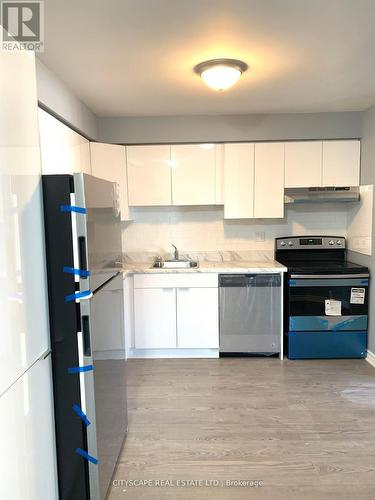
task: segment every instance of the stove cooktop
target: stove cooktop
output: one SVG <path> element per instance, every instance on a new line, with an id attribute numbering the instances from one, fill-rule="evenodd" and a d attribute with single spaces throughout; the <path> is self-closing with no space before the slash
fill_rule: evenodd
<path id="1" fill-rule="evenodd" d="M 278 261 L 288 268 L 289 273 L 298 274 L 310 274 L 312 275 L 317 274 L 321 275 L 322 274 L 366 274 L 369 272 L 368 268 L 348 261 L 306 261 L 282 262 Z"/>

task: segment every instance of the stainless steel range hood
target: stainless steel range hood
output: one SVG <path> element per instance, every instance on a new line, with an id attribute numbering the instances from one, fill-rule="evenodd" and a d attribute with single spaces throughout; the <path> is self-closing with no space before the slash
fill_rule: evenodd
<path id="1" fill-rule="evenodd" d="M 352 202 L 359 201 L 360 197 L 360 188 L 357 186 L 353 187 L 321 187 L 299 188 L 285 188 L 285 203 L 309 203 L 340 202 Z"/>

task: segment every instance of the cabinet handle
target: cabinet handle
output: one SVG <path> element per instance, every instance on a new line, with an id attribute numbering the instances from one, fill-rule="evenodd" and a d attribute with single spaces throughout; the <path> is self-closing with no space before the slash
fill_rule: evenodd
<path id="1" fill-rule="evenodd" d="M 188 291 L 189 289 L 189 287 L 179 287 L 178 290 L 181 291 Z"/>
<path id="2" fill-rule="evenodd" d="M 173 287 L 165 287 L 161 289 L 164 291 L 169 291 L 173 290 Z"/>

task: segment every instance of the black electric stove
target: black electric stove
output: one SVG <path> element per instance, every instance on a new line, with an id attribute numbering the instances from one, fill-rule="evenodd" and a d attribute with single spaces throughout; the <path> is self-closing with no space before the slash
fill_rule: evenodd
<path id="1" fill-rule="evenodd" d="M 345 275 L 366 274 L 369 272 L 368 268 L 351 262 L 346 260 L 346 241 L 344 237 L 330 236 L 314 236 L 310 237 L 295 237 L 277 238 L 275 241 L 275 257 L 277 261 L 288 267 L 289 274 L 308 275 Z"/>
<path id="2" fill-rule="evenodd" d="M 323 358 L 357 358 L 366 356 L 367 339 L 369 272 L 367 267 L 346 260 L 346 241 L 344 237 L 330 236 L 303 236 L 293 237 L 277 238 L 275 242 L 275 259 L 288 268 L 285 281 L 284 339 L 289 359 Z"/>

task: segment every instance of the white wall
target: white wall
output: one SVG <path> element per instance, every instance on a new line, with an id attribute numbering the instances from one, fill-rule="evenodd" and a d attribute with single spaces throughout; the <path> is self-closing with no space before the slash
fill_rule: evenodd
<path id="1" fill-rule="evenodd" d="M 365 185 L 370 184 L 375 184 L 375 106 L 363 112 L 363 123 L 361 147 L 361 184 Z M 372 234 L 372 256 L 367 256 L 354 252 L 350 252 L 349 257 L 353 261 L 366 266 L 370 267 L 370 272 L 375 273 L 375 255 L 374 250 L 375 246 L 375 230 L 374 225 L 375 221 L 374 206 L 373 204 L 373 215 L 372 219 L 373 223 Z M 369 332 L 368 347 L 375 354 L 375 299 L 374 295 L 375 291 L 374 278 L 370 282 L 370 297 L 372 297 L 370 301 L 369 326 Z"/>
<path id="2" fill-rule="evenodd" d="M 279 236 L 317 234 L 346 235 L 347 217 L 347 208 L 343 205 L 335 205 L 322 204 L 320 208 L 309 206 L 293 208 L 287 208 L 285 219 L 241 220 L 223 220 L 223 207 L 190 208 L 184 207 L 134 208 L 132 212 L 134 217 L 134 223 L 123 223 L 123 252 L 132 252 L 145 251 L 157 254 L 164 254 L 171 251 L 171 243 L 177 245 L 181 251 L 249 250 L 265 251 L 269 254 L 274 249 L 274 238 Z M 265 232 L 265 242 L 255 241 L 256 236 L 255 232 Z"/>
<path id="3" fill-rule="evenodd" d="M 79 132 L 91 139 L 98 139 L 98 127 L 97 118 L 93 112 L 80 100 L 73 93 L 62 80 L 57 77 L 54 73 L 36 57 L 37 85 L 38 100 L 61 119 Z"/>
<path id="4" fill-rule="evenodd" d="M 361 112 L 342 112 L 340 113 L 273 114 L 265 115 L 224 115 L 137 117 L 99 118 L 99 137 L 102 142 L 119 143 L 123 144 L 142 143 L 199 142 L 250 141 L 308 139 L 360 138 L 361 134 Z"/>

